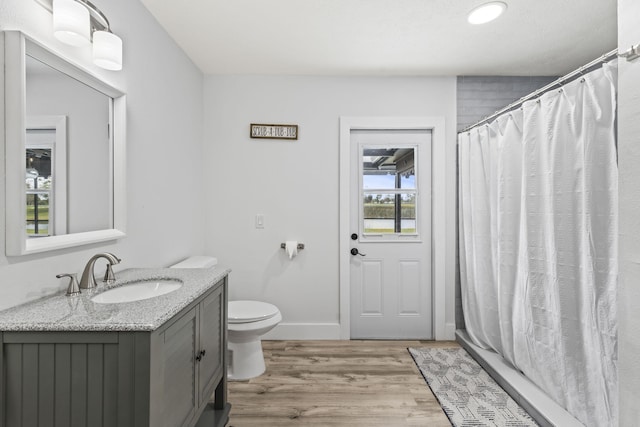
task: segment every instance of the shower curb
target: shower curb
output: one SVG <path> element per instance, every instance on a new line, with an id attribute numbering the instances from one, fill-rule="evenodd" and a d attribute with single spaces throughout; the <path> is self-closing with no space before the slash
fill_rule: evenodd
<path id="1" fill-rule="evenodd" d="M 456 340 L 489 374 L 503 389 L 543 427 L 584 427 L 584 425 L 554 401 L 542 390 L 509 364 L 499 355 L 495 352 L 483 349 L 472 343 L 465 329 L 457 329 L 456 334 Z"/>

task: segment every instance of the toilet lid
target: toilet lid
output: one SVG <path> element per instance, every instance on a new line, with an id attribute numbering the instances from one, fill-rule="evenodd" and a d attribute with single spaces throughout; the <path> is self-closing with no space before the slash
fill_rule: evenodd
<path id="1" fill-rule="evenodd" d="M 230 301 L 228 304 L 228 319 L 229 323 L 246 323 L 268 319 L 276 315 L 279 311 L 277 307 L 271 304 L 257 301 L 246 301 Z"/>

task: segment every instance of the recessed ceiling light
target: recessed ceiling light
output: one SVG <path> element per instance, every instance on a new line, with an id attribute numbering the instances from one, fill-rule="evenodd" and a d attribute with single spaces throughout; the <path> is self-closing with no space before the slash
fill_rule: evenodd
<path id="1" fill-rule="evenodd" d="M 504 2 L 497 1 L 493 2 L 486 3 L 475 8 L 469 13 L 468 18 L 468 22 L 472 24 L 483 24 L 491 21 L 497 18 L 506 10 L 507 6 Z"/>

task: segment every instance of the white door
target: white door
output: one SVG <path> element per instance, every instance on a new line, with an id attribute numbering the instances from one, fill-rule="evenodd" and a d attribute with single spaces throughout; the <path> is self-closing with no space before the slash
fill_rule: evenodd
<path id="1" fill-rule="evenodd" d="M 432 322 L 431 244 L 431 130 L 395 130 L 351 130 L 350 201 L 351 251 L 350 272 L 350 317 L 351 339 L 433 339 Z"/>

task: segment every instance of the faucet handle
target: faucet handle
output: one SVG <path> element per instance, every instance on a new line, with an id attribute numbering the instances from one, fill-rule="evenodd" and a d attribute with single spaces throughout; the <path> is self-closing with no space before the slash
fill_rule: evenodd
<path id="1" fill-rule="evenodd" d="M 116 278 L 112 268 L 112 264 L 107 262 L 105 274 L 103 279 L 103 283 L 110 284 L 115 282 Z"/>
<path id="2" fill-rule="evenodd" d="M 56 278 L 69 277 L 70 279 L 67 289 L 66 294 L 68 296 L 73 296 L 78 295 L 81 293 L 78 285 L 77 278 L 75 273 L 70 273 L 72 274 L 60 274 L 56 275 Z"/>

